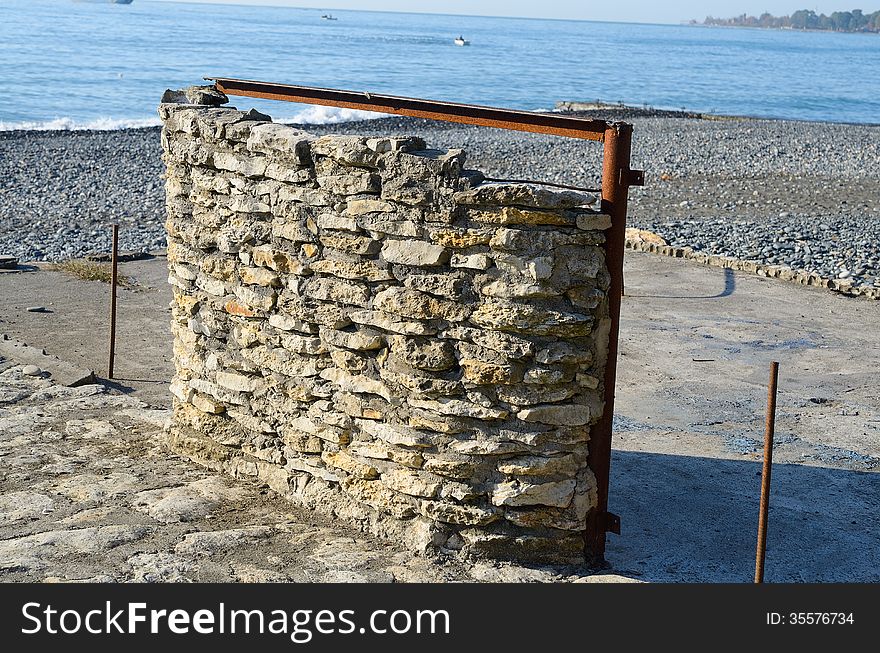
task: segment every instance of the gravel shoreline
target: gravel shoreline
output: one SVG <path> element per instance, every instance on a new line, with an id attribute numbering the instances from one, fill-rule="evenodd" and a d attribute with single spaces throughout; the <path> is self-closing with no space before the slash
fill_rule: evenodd
<path id="1" fill-rule="evenodd" d="M 635 124 L 633 166 L 646 170 L 647 186 L 631 190 L 629 225 L 654 231 L 674 246 L 811 272 L 830 278 L 852 279 L 854 286 L 880 286 L 880 126 L 745 119 L 709 120 L 644 110 L 604 111 L 601 117 L 629 120 Z M 0 133 L 0 252 L 28 260 L 62 260 L 110 248 L 109 223 L 120 222 L 120 247 L 125 250 L 152 250 L 164 248 L 164 197 L 158 128 L 111 131 L 50 132 L 18 131 Z M 435 147 L 461 147 L 469 152 L 469 165 L 491 176 L 541 180 L 591 187 L 599 186 L 601 147 L 584 141 L 393 117 L 374 121 L 303 127 L 313 133 L 416 134 Z"/>

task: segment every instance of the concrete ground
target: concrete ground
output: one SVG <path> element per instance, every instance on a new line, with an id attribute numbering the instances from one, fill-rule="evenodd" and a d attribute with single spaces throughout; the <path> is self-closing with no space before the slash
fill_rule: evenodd
<path id="1" fill-rule="evenodd" d="M 164 452 L 155 438 L 169 402 L 166 385 L 172 371 L 164 259 L 126 263 L 121 269 L 136 285 L 121 292 L 115 381 L 68 391 L 21 374 L 9 361 L 0 370 L 0 579 L 209 580 L 610 580 L 750 582 L 753 570 L 768 362 L 781 362 L 766 581 L 880 581 L 880 397 L 876 370 L 880 368 L 880 303 L 846 298 L 825 291 L 636 252 L 627 251 L 610 506 L 622 519 L 622 535 L 609 535 L 610 574 L 590 577 L 584 569 L 538 569 L 415 558 L 396 548 L 294 508 L 253 485 L 232 483 Z M 0 274 L 0 332 L 106 374 L 108 285 L 44 271 Z M 30 306 L 45 306 L 51 313 L 26 312 Z"/>

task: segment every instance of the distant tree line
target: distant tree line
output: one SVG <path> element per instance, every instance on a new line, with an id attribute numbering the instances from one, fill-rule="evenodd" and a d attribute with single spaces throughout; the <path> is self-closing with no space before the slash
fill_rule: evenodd
<path id="1" fill-rule="evenodd" d="M 731 18 L 716 18 L 709 15 L 702 24 L 707 25 L 788 29 L 798 29 L 823 30 L 845 32 L 880 32 L 880 10 L 866 15 L 861 9 L 855 9 L 851 11 L 835 11 L 830 16 L 823 14 L 818 14 L 811 10 L 798 10 L 790 16 L 777 17 L 765 12 L 757 17 L 744 14 Z"/>

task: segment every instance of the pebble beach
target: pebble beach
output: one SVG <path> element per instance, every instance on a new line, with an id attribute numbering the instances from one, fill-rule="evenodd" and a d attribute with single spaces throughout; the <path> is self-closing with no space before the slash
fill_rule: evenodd
<path id="1" fill-rule="evenodd" d="M 655 232 L 673 246 L 816 273 L 827 278 L 850 279 L 855 286 L 880 286 L 880 126 L 749 119 L 700 118 L 673 112 L 627 109 L 591 114 L 634 123 L 633 167 L 646 170 L 646 186 L 630 191 L 629 225 Z M 164 196 L 158 127 L 110 131 L 0 131 L 0 255 L 13 255 L 24 261 L 60 261 L 110 249 L 110 223 L 120 223 L 120 248 L 131 251 L 152 251 L 164 248 Z M 468 165 L 492 177 L 547 181 L 591 188 L 599 186 L 601 147 L 589 142 L 389 116 L 378 120 L 303 127 L 313 134 L 419 135 L 432 147 L 458 147 L 468 151 Z"/>

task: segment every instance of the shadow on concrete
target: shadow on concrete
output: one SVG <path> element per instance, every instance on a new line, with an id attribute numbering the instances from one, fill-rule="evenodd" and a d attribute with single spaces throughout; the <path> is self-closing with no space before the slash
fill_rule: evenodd
<path id="1" fill-rule="evenodd" d="M 616 573 L 648 581 L 673 582 L 753 582 L 761 474 L 760 462 L 621 451 L 613 451 L 609 509 L 622 517 L 622 535 L 609 534 L 606 557 Z M 765 582 L 879 582 L 880 576 L 880 473 L 862 472 L 788 464 L 774 465 L 770 506 Z"/>
<path id="2" fill-rule="evenodd" d="M 129 394 L 135 391 L 135 388 L 122 383 L 119 381 L 125 381 L 130 382 L 133 380 L 125 379 L 117 379 L 111 380 L 101 377 L 96 377 L 96 382 L 112 390 L 125 394 Z"/>
<path id="3" fill-rule="evenodd" d="M 38 266 L 31 264 L 20 264 L 13 268 L 0 268 L 0 273 L 11 274 L 29 272 L 37 272 L 41 270 Z"/>
<path id="4" fill-rule="evenodd" d="M 121 382 L 141 384 L 166 385 L 170 384 L 170 379 L 142 378 L 131 378 L 117 377 L 113 380 L 116 382 Z"/>
<path id="5" fill-rule="evenodd" d="M 736 289 L 736 284 L 734 271 L 727 268 L 723 268 L 724 278 L 724 287 L 720 292 L 713 295 L 645 295 L 626 293 L 628 297 L 639 298 L 676 299 L 716 299 L 726 297 L 733 295 Z"/>

